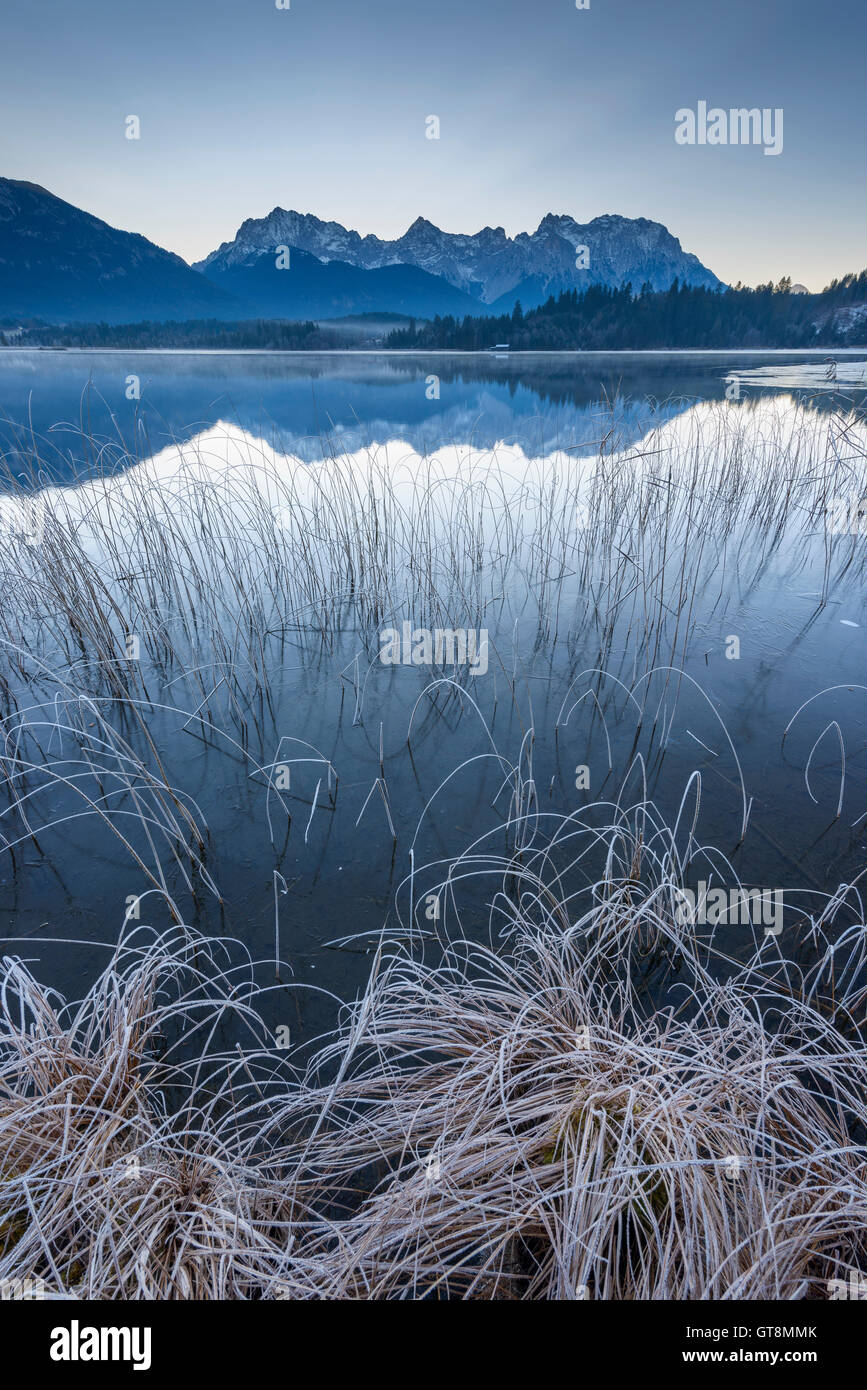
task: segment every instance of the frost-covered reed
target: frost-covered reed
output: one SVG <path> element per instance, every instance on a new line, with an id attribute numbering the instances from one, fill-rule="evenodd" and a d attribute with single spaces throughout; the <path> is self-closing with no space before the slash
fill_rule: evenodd
<path id="1" fill-rule="evenodd" d="M 25 843 L 79 815 L 121 844 L 176 925 L 161 934 L 127 920 L 102 972 L 79 1002 L 64 1003 L 16 944 L 0 966 L 0 1280 L 40 1279 L 50 1297 L 173 1298 L 789 1299 L 822 1296 L 829 1280 L 867 1265 L 866 1058 L 867 930 L 858 884 L 840 886 L 803 909 L 797 949 L 754 936 L 737 957 L 677 915 L 687 873 L 697 864 L 729 862 L 698 837 L 702 777 L 688 777 L 676 817 L 667 820 L 651 799 L 642 757 L 610 770 L 621 790 L 574 814 L 542 809 L 534 774 L 532 700 L 520 748 L 505 756 L 478 706 L 485 750 L 502 779 L 505 819 L 446 861 L 410 865 L 371 953 L 370 982 L 313 1054 L 278 1051 L 264 1021 L 275 971 L 246 960 L 242 946 L 194 932 L 169 881 L 217 896 L 206 818 L 194 798 L 171 783 L 155 727 L 166 710 L 211 735 L 266 786 L 271 847 L 275 764 L 318 763 L 310 819 L 338 794 L 331 757 L 300 738 L 281 736 L 271 757 L 252 751 L 248 724 L 265 718 L 272 672 L 288 641 L 308 652 L 335 647 L 349 622 L 364 644 L 406 612 L 432 627 L 481 626 L 495 604 L 533 614 L 540 643 L 594 633 L 593 663 L 577 669 L 555 718 L 559 733 L 584 709 L 607 730 L 604 689 L 619 690 L 637 721 L 656 724 L 658 681 L 676 698 L 698 610 L 734 577 L 745 588 L 776 565 L 790 577 L 820 557 L 818 606 L 864 571 L 864 547 L 831 526 L 835 497 L 867 493 L 865 426 L 856 416 L 817 416 L 779 402 L 757 408 L 699 407 L 630 448 L 528 459 L 520 451 L 449 449 L 423 460 L 396 445 L 307 466 L 225 426 L 115 474 L 3 496 L 0 577 L 1 846 L 18 864 Z M 733 740 L 721 724 L 740 806 L 728 845 L 750 835 L 750 801 Z M 364 719 L 366 676 L 359 656 L 342 674 L 354 698 L 353 726 Z M 392 814 L 380 725 L 379 774 L 362 806 Z M 511 699 L 521 676 L 494 647 L 491 668 Z M 279 873 L 268 858 L 279 971 Z M 443 672 L 439 693 L 471 703 L 472 692 Z M 217 727 L 216 691 L 228 693 L 231 727 Z M 420 910 L 424 889 L 444 905 L 433 923 Z M 433 796 L 454 795 L 447 776 Z"/>

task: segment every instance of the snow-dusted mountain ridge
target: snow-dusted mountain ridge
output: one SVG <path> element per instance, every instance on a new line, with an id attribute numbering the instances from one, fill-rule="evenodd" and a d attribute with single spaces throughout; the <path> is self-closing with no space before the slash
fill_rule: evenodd
<path id="1" fill-rule="evenodd" d="M 675 277 L 685 283 L 715 287 L 721 282 L 661 224 L 647 219 L 605 215 L 583 224 L 568 215 L 546 214 L 535 231 L 510 238 L 502 227 L 487 227 L 473 234 L 447 233 L 422 217 L 417 218 L 403 235 L 391 241 L 359 233 L 336 222 L 278 207 L 265 217 L 246 219 L 231 242 L 226 242 L 194 267 L 219 283 L 224 273 L 248 268 L 280 245 L 298 248 L 325 262 L 336 260 L 367 269 L 402 264 L 415 266 L 442 279 L 485 305 L 503 308 L 520 297 L 525 307 L 563 289 L 602 283 L 618 287 L 630 281 L 636 291 L 646 283 L 656 290 L 668 289 Z"/>

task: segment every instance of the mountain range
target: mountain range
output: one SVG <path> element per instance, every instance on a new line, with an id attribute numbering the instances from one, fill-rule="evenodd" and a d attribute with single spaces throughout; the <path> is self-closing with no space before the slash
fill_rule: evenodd
<path id="1" fill-rule="evenodd" d="M 214 282 L 240 290 L 264 260 L 273 260 L 277 246 L 297 247 L 325 263 L 339 262 L 370 270 L 399 265 L 414 266 L 444 280 L 495 314 L 511 310 L 518 298 L 526 308 L 544 302 L 551 294 L 596 283 L 619 287 L 631 281 L 636 291 L 646 282 L 655 290 L 668 289 L 675 277 L 688 284 L 716 288 L 722 283 L 660 223 L 608 214 L 583 225 L 568 215 L 547 214 L 533 233 L 509 238 L 502 227 L 487 227 L 472 235 L 447 233 L 419 217 L 400 238 L 390 241 L 349 230 L 337 222 L 325 222 L 314 216 L 275 208 L 266 218 L 245 220 L 236 236 L 194 266 Z"/>
<path id="2" fill-rule="evenodd" d="M 420 318 L 510 312 L 518 299 L 527 309 L 564 290 L 597 284 L 667 289 L 676 277 L 683 283 L 714 288 L 722 283 L 660 223 L 608 214 L 583 224 L 566 215 L 547 214 L 534 232 L 508 237 L 502 227 L 487 227 L 472 235 L 448 233 L 419 217 L 401 237 L 388 241 L 306 214 L 275 208 L 266 218 L 245 220 L 235 237 L 193 266 L 137 234 L 121 231 L 32 183 L 0 178 L 0 318 L 35 317 L 54 322 L 214 319 L 232 321 L 254 318 L 327 319 L 362 313 L 397 313 Z"/>

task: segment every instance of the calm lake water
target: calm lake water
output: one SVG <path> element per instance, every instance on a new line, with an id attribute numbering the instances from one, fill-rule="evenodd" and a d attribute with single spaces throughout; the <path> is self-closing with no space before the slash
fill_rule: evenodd
<path id="1" fill-rule="evenodd" d="M 19 428 L 2 431 L 7 454 L 27 447 L 29 430 L 46 442 L 46 461 L 60 478 L 87 467 L 109 468 L 122 457 L 120 445 L 142 458 L 176 440 L 186 440 L 219 421 L 229 421 L 291 453 L 313 461 L 328 452 L 401 439 L 421 453 L 448 443 L 471 443 L 480 448 L 512 441 L 534 456 L 568 446 L 593 451 L 614 418 L 625 441 L 640 439 L 651 425 L 688 409 L 696 400 L 723 400 L 734 391 L 748 399 L 793 389 L 823 410 L 843 399 L 861 401 L 867 396 L 867 361 L 855 351 L 839 355 L 834 386 L 821 353 L 628 353 L 483 355 L 475 354 L 272 354 L 34 351 L 0 351 L 0 416 Z M 97 460 L 81 433 L 97 437 L 104 446 Z"/>
<path id="2" fill-rule="evenodd" d="M 615 798 L 638 750 L 645 756 L 651 797 L 673 821 L 693 769 L 703 769 L 700 840 L 723 851 L 744 883 L 781 888 L 803 908 L 867 868 L 867 693 L 867 616 L 858 537 L 852 537 L 854 560 L 826 594 L 823 539 L 781 545 L 754 564 L 755 535 L 746 536 L 742 559 L 705 567 L 678 646 L 677 699 L 668 674 L 653 676 L 655 718 L 640 727 L 625 691 L 644 675 L 631 625 L 618 619 L 602 657 L 612 682 L 601 719 L 586 700 L 558 730 L 558 716 L 579 675 L 600 665 L 600 639 L 574 571 L 555 576 L 554 591 L 492 592 L 485 620 L 517 693 L 502 676 L 471 679 L 462 695 L 419 701 L 431 673 L 369 661 L 361 717 L 353 672 L 362 639 L 350 608 L 326 648 L 268 630 L 263 659 L 268 669 L 268 708 L 241 712 L 225 687 L 212 700 L 215 723 L 230 737 L 197 737 L 180 713 L 196 708 L 194 685 L 142 662 L 152 708 L 147 725 L 171 783 L 197 802 L 210 828 L 208 868 L 224 899 L 189 895 L 169 863 L 166 869 L 189 921 L 205 931 L 242 940 L 255 958 L 273 958 L 276 896 L 283 953 L 301 990 L 275 989 L 272 1022 L 289 1024 L 296 1040 L 311 1040 L 333 1022 L 337 1002 L 360 990 L 370 965 L 371 942 L 386 921 L 395 929 L 410 868 L 448 860 L 504 823 L 503 768 L 492 758 L 482 713 L 503 756 L 515 764 L 532 723 L 532 772 L 540 814 L 569 815 L 589 794 L 576 789 L 576 767 L 588 766 L 593 798 Z M 867 397 L 867 362 L 841 353 L 835 367 L 810 354 L 609 354 L 516 357 L 9 352 L 0 353 L 0 407 L 6 468 L 35 486 L 128 468 L 175 443 L 187 444 L 221 423 L 309 463 L 344 452 L 398 445 L 413 457 L 456 445 L 481 450 L 506 447 L 542 466 L 554 455 L 585 459 L 639 448 L 653 434 L 687 424 L 711 401 L 722 410 L 799 409 L 825 420 Z M 0 859 L 0 934 L 72 994 L 92 976 L 119 930 L 126 900 L 146 887 L 124 849 L 92 816 L 74 818 L 69 792 L 55 785 L 32 800 L 37 834 Z M 279 760 L 280 739 L 303 739 L 331 761 L 341 780 L 333 805 L 322 787 L 323 765 L 298 765 L 291 782 L 292 825 L 279 815 L 236 746 L 242 724 L 247 748 L 264 767 Z M 491 883 L 467 886 L 461 919 L 464 930 L 496 937 Z M 58 692 L 47 679 L 28 685 L 12 676 L 17 701 L 57 708 Z M 841 760 L 835 731 L 813 753 L 808 789 L 803 775 L 816 739 L 835 721 L 845 745 L 845 805 L 837 818 Z M 741 789 L 720 720 L 733 740 L 751 805 L 749 834 L 740 845 Z M 58 671 L 69 688 L 93 693 L 99 679 L 83 660 Z M 811 706 L 784 745 L 783 732 L 800 705 L 833 684 L 845 687 Z M 396 843 L 379 792 L 365 800 L 379 777 L 385 778 Z M 412 889 L 417 904 L 437 875 L 422 873 Z M 743 933 L 730 928 L 721 937 L 732 951 L 743 949 Z M 135 744 L 135 723 L 118 712 L 117 727 Z M 33 437 L 39 438 L 43 472 L 33 478 Z M 726 659 L 726 642 L 738 634 L 740 658 Z M 167 925 L 166 911 L 154 907 L 153 926 Z M 454 769 L 446 794 L 429 799 Z M 272 844 L 267 812 L 278 822 Z M 2 823 L 13 839 L 14 813 Z M 588 862 L 586 883 L 600 871 Z"/>

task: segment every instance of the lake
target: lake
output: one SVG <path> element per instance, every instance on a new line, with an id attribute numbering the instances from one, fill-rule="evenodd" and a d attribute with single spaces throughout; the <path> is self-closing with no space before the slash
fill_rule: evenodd
<path id="1" fill-rule="evenodd" d="M 127 451 L 141 457 L 225 420 L 310 461 L 329 451 L 400 439 L 422 453 L 447 443 L 472 443 L 481 448 L 512 441 L 531 453 L 545 453 L 559 446 L 593 449 L 615 408 L 618 427 L 634 440 L 659 420 L 684 410 L 697 400 L 724 400 L 735 387 L 746 399 L 795 389 L 819 409 L 867 395 L 867 361 L 855 350 L 839 353 L 834 384 L 822 353 L 794 352 L 523 354 L 230 353 L 104 352 L 6 349 L 0 355 L 0 418 L 45 440 L 46 459 L 63 477 L 89 466 L 110 467 Z M 83 432 L 106 442 L 97 465 L 82 437 Z M 15 449 L 15 430 L 5 429 L 6 449 Z"/>
<path id="2" fill-rule="evenodd" d="M 752 884 L 786 896 L 782 941 L 796 960 L 809 952 L 809 922 L 826 896 L 864 871 L 867 834 L 867 677 L 864 567 L 867 539 L 855 521 L 865 487 L 864 354 L 752 353 L 475 356 L 6 352 L 0 354 L 0 402 L 7 481 L 4 526 L 5 855 L 0 861 L 0 932 L 48 978 L 73 993 L 91 979 L 125 922 L 167 926 L 172 910 L 203 931 L 243 944 L 272 984 L 269 1022 L 305 1044 L 320 1036 L 363 987 L 381 931 L 435 948 L 452 933 L 497 941 L 497 878 L 505 855 L 556 866 L 581 902 L 605 870 L 595 835 L 625 813 L 641 819 L 651 859 L 672 825 L 685 883 Z M 718 940 L 735 957 L 754 945 L 752 928 L 723 921 Z"/>

